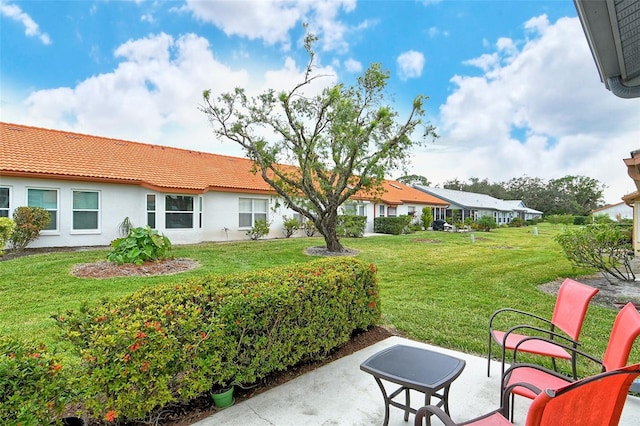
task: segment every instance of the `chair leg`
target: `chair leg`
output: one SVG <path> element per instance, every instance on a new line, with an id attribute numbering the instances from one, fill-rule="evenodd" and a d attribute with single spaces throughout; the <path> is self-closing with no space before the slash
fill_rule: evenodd
<path id="1" fill-rule="evenodd" d="M 492 337 L 491 332 L 489 332 L 488 344 L 487 361 L 487 377 L 490 377 L 490 369 L 491 355 Z"/>

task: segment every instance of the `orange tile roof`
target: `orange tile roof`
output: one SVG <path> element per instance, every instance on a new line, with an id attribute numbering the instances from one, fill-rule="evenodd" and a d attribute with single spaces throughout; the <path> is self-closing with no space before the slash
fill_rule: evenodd
<path id="1" fill-rule="evenodd" d="M 276 193 L 258 174 L 251 173 L 252 162 L 245 158 L 234 157 L 89 135 L 0 122 L 0 175 L 39 178 L 82 180 L 140 185 L 152 189 L 167 192 L 203 193 L 210 190 L 230 192 L 261 193 Z M 381 198 L 385 203 L 394 205 L 409 202 L 437 205 L 448 205 L 444 201 L 395 181 L 385 181 L 384 186 L 387 191 Z"/>
<path id="2" fill-rule="evenodd" d="M 74 179 L 142 185 L 154 189 L 166 191 L 177 190 L 193 193 L 203 193 L 210 189 L 246 192 L 274 192 L 261 177 L 250 172 L 252 162 L 246 159 L 115 139 L 6 123 L 0 123 L 0 174 L 6 175 Z"/>
<path id="3" fill-rule="evenodd" d="M 380 198 L 383 202 L 390 205 L 408 204 L 412 204 L 412 203 L 446 207 L 449 203 L 436 197 L 397 181 L 389 180 L 384 180 L 383 185 L 385 192 Z"/>

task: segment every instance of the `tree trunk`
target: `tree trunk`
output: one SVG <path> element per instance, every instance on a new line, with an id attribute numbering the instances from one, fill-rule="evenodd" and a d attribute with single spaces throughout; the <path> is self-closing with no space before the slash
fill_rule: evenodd
<path id="1" fill-rule="evenodd" d="M 336 214 L 332 224 L 329 217 L 324 217 L 323 220 L 318 220 L 316 226 L 320 232 L 323 236 L 325 240 L 326 247 L 329 252 L 334 252 L 338 253 L 344 251 L 344 248 L 340 242 L 336 230 L 336 226 L 337 216 Z"/>

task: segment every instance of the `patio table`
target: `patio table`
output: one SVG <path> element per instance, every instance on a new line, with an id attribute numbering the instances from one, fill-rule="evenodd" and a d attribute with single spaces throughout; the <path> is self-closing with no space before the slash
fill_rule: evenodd
<path id="1" fill-rule="evenodd" d="M 457 358 L 426 349 L 403 345 L 394 345 L 371 356 L 360 365 L 361 370 L 373 375 L 382 392 L 385 404 L 385 416 L 383 425 L 387 426 L 389 418 L 389 407 L 393 406 L 404 410 L 404 420 L 408 421 L 409 413 L 416 413 L 416 409 L 410 407 L 410 390 L 414 390 L 425 394 L 425 405 L 431 405 L 431 397 L 435 397 L 439 400 L 436 405 L 443 408 L 445 412 L 449 415 L 448 398 L 450 385 L 461 373 L 465 366 L 465 361 Z M 398 389 L 388 395 L 382 380 L 401 385 Z M 404 391 L 405 395 L 405 402 L 401 403 L 393 400 Z M 430 417 L 427 417 L 427 424 L 430 425 Z"/>

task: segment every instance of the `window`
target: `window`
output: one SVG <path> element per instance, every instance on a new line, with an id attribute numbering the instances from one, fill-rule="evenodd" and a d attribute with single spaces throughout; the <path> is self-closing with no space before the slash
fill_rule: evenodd
<path id="1" fill-rule="evenodd" d="M 343 205 L 343 214 L 348 215 L 366 216 L 366 208 L 364 204 L 359 202 L 348 202 Z"/>
<path id="2" fill-rule="evenodd" d="M 58 224 L 58 190 L 54 189 L 27 189 L 27 205 L 30 207 L 39 207 L 44 208 L 49 212 L 50 222 L 48 227 L 43 231 L 54 231 L 58 229 L 57 222 Z"/>
<path id="3" fill-rule="evenodd" d="M 99 218 L 99 193 L 95 191 L 73 191 L 73 209 L 72 230 L 98 230 Z"/>
<path id="4" fill-rule="evenodd" d="M 147 194 L 146 197 L 147 224 L 151 229 L 156 229 L 156 194 Z"/>
<path id="5" fill-rule="evenodd" d="M 175 229 L 179 228 L 183 229 L 188 228 L 193 228 L 194 197 L 190 196 L 167 195 L 165 198 L 165 227 L 168 229 Z"/>
<path id="6" fill-rule="evenodd" d="M 397 207 L 388 207 L 387 211 L 387 215 L 390 217 L 395 217 L 397 214 Z"/>
<path id="7" fill-rule="evenodd" d="M 203 224 L 203 198 L 201 195 L 199 198 L 198 196 L 199 210 L 199 228 L 202 228 Z"/>
<path id="8" fill-rule="evenodd" d="M 244 228 L 249 228 L 254 226 L 256 220 L 267 220 L 268 199 L 259 199 L 239 198 L 239 227 Z"/>
<path id="9" fill-rule="evenodd" d="M 384 205 L 380 205 L 379 208 L 379 217 L 385 217 L 386 210 L 386 206 Z"/>
<path id="10" fill-rule="evenodd" d="M 9 217 L 10 207 L 10 191 L 8 187 L 0 187 L 0 217 Z"/>

